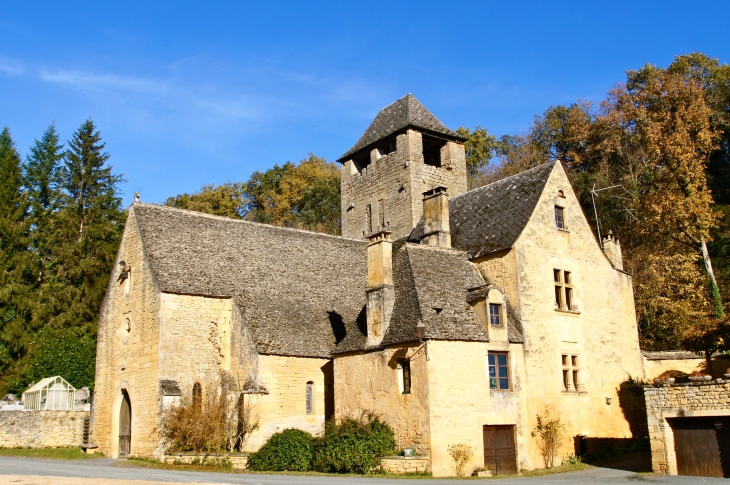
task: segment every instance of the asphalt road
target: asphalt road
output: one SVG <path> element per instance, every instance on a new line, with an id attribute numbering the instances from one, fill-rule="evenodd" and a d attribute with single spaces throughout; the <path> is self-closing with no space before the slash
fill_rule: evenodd
<path id="1" fill-rule="evenodd" d="M 128 480 L 143 480 L 164 482 L 269 485 L 275 484 L 296 485 L 334 484 L 355 485 L 400 485 L 421 483 L 425 485 L 440 485 L 453 484 L 455 479 L 441 480 L 437 479 L 413 482 L 389 478 L 369 477 L 339 477 L 251 474 L 233 474 L 209 472 L 195 472 L 164 470 L 120 466 L 122 462 L 106 459 L 97 459 L 86 461 L 67 461 L 25 458 L 0 457 L 0 483 L 6 483 L 2 479 L 2 475 L 23 475 Z M 593 468 L 588 470 L 535 477 L 517 477 L 505 479 L 505 485 L 571 484 L 667 484 L 688 485 L 721 483 L 728 484 L 724 479 L 697 477 L 677 477 L 644 475 L 625 471 L 606 468 Z"/>

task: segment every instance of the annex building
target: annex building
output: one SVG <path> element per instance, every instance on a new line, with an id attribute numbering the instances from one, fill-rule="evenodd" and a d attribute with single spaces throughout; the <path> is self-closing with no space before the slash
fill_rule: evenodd
<path id="1" fill-rule="evenodd" d="M 474 448 L 473 467 L 488 466 L 495 475 L 544 466 L 536 439 L 529 435 L 546 409 L 566 423 L 567 437 L 561 455 L 573 452 L 572 436 L 630 438 L 631 430 L 618 404 L 618 389 L 629 377 L 645 377 L 638 337 L 631 277 L 623 271 L 619 242 L 611 236 L 599 243 L 591 230 L 560 162 L 543 165 L 468 192 L 463 138 L 445 126 L 410 94 L 381 110 L 358 142 L 341 157 L 342 237 L 249 222 L 137 202 L 131 206 L 117 260 L 102 309 L 99 324 L 93 439 L 111 457 L 127 455 L 158 456 L 164 452 L 158 433 L 162 408 L 215 382 L 254 405 L 261 425 L 246 444 L 253 451 L 277 431 L 293 427 L 320 434 L 326 419 L 376 412 L 394 428 L 398 445 L 428 458 L 435 477 L 454 474 L 447 447 L 462 442 Z"/>

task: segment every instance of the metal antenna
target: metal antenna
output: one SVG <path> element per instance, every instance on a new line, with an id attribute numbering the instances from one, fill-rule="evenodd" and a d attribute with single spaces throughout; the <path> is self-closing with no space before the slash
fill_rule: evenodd
<path id="1" fill-rule="evenodd" d="M 592 197 L 592 201 L 594 209 L 594 212 L 596 220 L 596 225 L 598 237 L 599 244 L 602 248 L 602 242 L 600 229 L 600 225 L 595 202 L 595 197 L 598 196 L 597 192 L 598 192 L 615 188 L 622 187 L 621 185 L 616 185 L 596 190 L 594 184 L 592 189 L 590 192 Z"/>

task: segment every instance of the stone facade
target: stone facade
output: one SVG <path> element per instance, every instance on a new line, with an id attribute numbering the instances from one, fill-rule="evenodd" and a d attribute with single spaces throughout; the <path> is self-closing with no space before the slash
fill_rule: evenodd
<path id="1" fill-rule="evenodd" d="M 83 442 L 84 420 L 89 418 L 89 412 L 79 411 L 2 411 L 0 415 L 0 447 L 7 448 L 39 448 L 80 446 Z"/>
<path id="2" fill-rule="evenodd" d="M 440 186 L 446 187 L 452 197 L 466 192 L 466 164 L 463 144 L 449 140 L 440 151 L 440 166 L 427 165 L 424 161 L 422 140 L 423 134 L 415 129 L 409 129 L 404 133 L 396 136 L 396 151 L 371 161 L 366 167 L 360 167 L 351 159 L 343 162 L 341 172 L 342 214 L 342 236 L 350 238 L 364 238 L 377 231 L 384 230 L 391 232 L 395 238 L 407 236 L 422 216 L 422 193 Z"/>
<path id="3" fill-rule="evenodd" d="M 652 458 L 652 470 L 656 473 L 677 475 L 677 464 L 673 431 L 667 420 L 672 418 L 713 417 L 723 417 L 730 416 L 730 380 L 723 380 L 719 379 L 715 381 L 694 382 L 658 387 L 648 386 L 644 388 Z"/>

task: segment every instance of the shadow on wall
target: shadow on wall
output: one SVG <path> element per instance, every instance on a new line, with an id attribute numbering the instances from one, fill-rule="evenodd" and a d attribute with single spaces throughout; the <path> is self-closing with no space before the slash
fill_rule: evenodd
<path id="1" fill-rule="evenodd" d="M 652 472 L 651 455 L 648 437 L 640 438 L 593 438 L 580 435 L 574 437 L 575 453 L 581 457 L 582 462 L 605 468 L 609 468 L 637 472 Z"/>
<path id="2" fill-rule="evenodd" d="M 646 409 L 643 386 L 644 382 L 635 378 L 630 377 L 622 382 L 617 390 L 619 403 L 622 412 L 629 425 L 633 439 L 643 438 L 648 436 L 648 431 Z"/>

